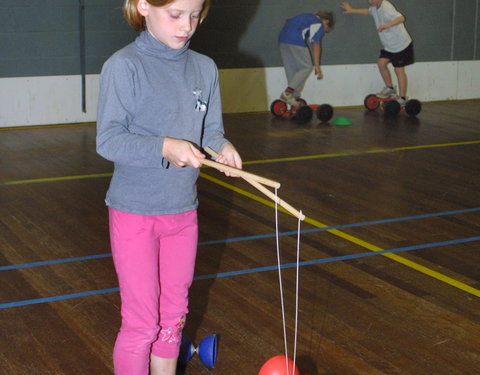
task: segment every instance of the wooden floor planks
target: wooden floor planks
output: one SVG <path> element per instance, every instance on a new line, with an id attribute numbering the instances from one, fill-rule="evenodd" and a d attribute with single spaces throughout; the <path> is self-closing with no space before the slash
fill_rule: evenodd
<path id="1" fill-rule="evenodd" d="M 357 108 L 336 110 L 335 116 L 343 115 L 352 120 L 353 126 L 335 126 L 312 122 L 301 125 L 266 114 L 225 115 L 226 136 L 237 146 L 245 162 L 245 170 L 282 182 L 278 195 L 308 217 L 301 227 L 301 260 L 300 279 L 297 361 L 303 374 L 320 375 L 431 375 L 480 374 L 480 294 L 480 221 L 480 106 L 478 101 L 425 104 L 417 119 L 402 115 L 393 119 Z M 86 123 L 79 126 L 0 129 L 0 319 L 0 369 L 6 375 L 54 375 L 112 374 L 111 352 L 120 322 L 116 275 L 109 254 L 107 215 L 104 200 L 112 165 L 95 154 L 95 127 Z M 268 199 L 242 180 L 229 178 L 212 169 L 204 168 L 198 184 L 200 239 L 195 281 L 191 289 L 190 312 L 185 332 L 197 343 L 208 334 L 219 334 L 218 360 L 214 370 L 206 369 L 195 356 L 179 374 L 256 375 L 265 360 L 284 351 L 276 253 L 274 209 Z M 283 270 L 283 279 L 289 355 L 293 355 L 295 300 L 296 218 L 279 213 L 282 263 L 291 265 Z M 408 249 L 394 254 L 373 255 L 372 250 Z M 60 295 L 58 302 L 37 300 Z"/>

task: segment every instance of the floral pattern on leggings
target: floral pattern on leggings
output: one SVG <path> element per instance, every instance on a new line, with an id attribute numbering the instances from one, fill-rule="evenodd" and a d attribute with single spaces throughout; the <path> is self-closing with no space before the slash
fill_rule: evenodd
<path id="1" fill-rule="evenodd" d="M 161 339 L 162 342 L 166 342 L 169 344 L 180 344 L 182 335 L 182 331 L 185 325 L 186 319 L 185 317 L 182 317 L 176 325 L 172 327 L 165 328 L 160 331 Z"/>

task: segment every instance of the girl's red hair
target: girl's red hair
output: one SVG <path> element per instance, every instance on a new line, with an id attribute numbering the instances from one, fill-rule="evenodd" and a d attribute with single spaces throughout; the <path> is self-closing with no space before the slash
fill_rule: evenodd
<path id="1" fill-rule="evenodd" d="M 125 0 L 123 9 L 125 18 L 132 28 L 137 31 L 142 31 L 146 29 L 145 21 L 143 16 L 138 12 L 137 5 L 139 0 Z M 165 6 L 175 1 L 176 0 L 145 0 L 153 6 L 159 6 L 157 7 Z M 210 6 L 210 0 L 204 0 L 203 7 L 202 11 L 200 15 L 200 23 L 204 20 L 208 13 Z"/>

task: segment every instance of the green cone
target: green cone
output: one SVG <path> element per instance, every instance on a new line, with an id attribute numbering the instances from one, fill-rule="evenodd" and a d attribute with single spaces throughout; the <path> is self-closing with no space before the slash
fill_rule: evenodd
<path id="1" fill-rule="evenodd" d="M 334 125 L 352 125 L 352 121 L 347 118 L 348 117 L 342 116 L 338 116 L 333 122 Z"/>

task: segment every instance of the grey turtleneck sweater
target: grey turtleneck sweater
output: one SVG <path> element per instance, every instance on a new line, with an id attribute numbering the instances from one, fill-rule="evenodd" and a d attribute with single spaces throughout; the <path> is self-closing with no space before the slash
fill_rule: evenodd
<path id="1" fill-rule="evenodd" d="M 101 72 L 97 122 L 97 152 L 105 158 L 114 162 L 114 171 L 106 199 L 107 205 L 124 212 L 148 215 L 176 214 L 194 209 L 198 206 L 196 187 L 199 170 L 191 167 L 180 168 L 169 164 L 162 156 L 164 136 L 184 139 L 202 147 L 208 146 L 219 151 L 225 142 L 217 69 L 215 64 L 210 58 L 188 49 L 188 44 L 180 50 L 171 49 L 144 31 L 136 40 L 116 53 L 106 61 Z"/>

